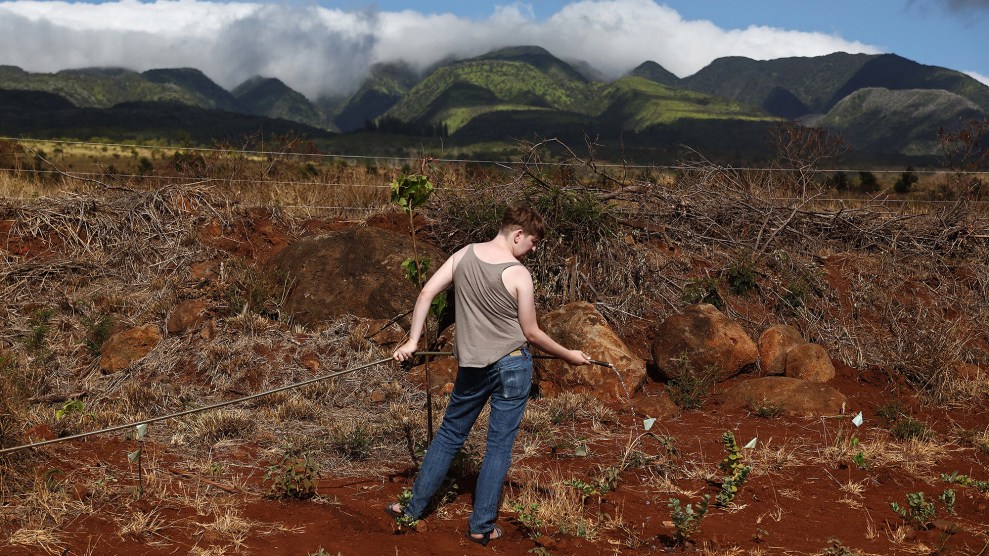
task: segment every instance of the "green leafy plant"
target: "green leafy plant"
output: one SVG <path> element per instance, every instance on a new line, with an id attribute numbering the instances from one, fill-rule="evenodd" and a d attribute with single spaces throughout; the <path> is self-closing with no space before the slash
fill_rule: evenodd
<path id="1" fill-rule="evenodd" d="M 711 388 L 715 383 L 716 368 L 710 367 L 703 369 L 698 369 L 691 360 L 688 353 L 684 352 L 676 359 L 671 362 L 677 370 L 671 374 L 675 377 L 668 382 L 668 391 L 671 401 L 682 409 L 696 409 L 701 407 L 706 399 Z"/>
<path id="2" fill-rule="evenodd" d="M 86 336 L 82 342 L 91 356 L 95 357 L 100 355 L 103 344 L 108 340 L 112 330 L 113 321 L 111 316 L 105 315 L 100 315 L 95 317 L 91 316 L 83 318 L 82 323 L 87 332 Z"/>
<path id="3" fill-rule="evenodd" d="M 720 493 L 716 496 L 716 506 L 725 507 L 732 503 L 738 491 L 744 483 L 751 470 L 750 466 L 743 464 L 741 451 L 731 431 L 726 431 L 721 438 L 727 452 L 726 458 L 718 465 L 725 475 L 722 481 Z"/>
<path id="4" fill-rule="evenodd" d="M 419 520 L 403 513 L 394 519 L 396 524 L 401 529 L 405 528 L 414 529 L 418 526 Z M 404 488 L 398 497 L 398 502 L 400 507 L 404 510 L 412 500 L 413 494 L 412 490 L 408 488 Z"/>
<path id="5" fill-rule="evenodd" d="M 936 516 L 936 510 L 934 502 L 925 500 L 923 492 L 907 493 L 907 506 L 904 507 L 895 502 L 890 503 L 891 509 L 905 521 L 913 524 L 921 528 L 926 529 L 930 523 Z"/>
<path id="6" fill-rule="evenodd" d="M 684 507 L 678 498 L 670 498 L 668 505 L 670 512 L 671 520 L 674 525 L 674 534 L 673 539 L 675 544 L 682 546 L 692 538 L 700 529 L 700 525 L 709 508 L 710 495 L 705 495 L 696 507 L 689 503 Z"/>
<path id="7" fill-rule="evenodd" d="M 530 538 L 539 538 L 542 534 L 543 521 L 540 518 L 540 505 L 537 503 L 524 504 L 520 502 L 516 502 L 512 504 L 512 509 L 515 513 L 516 520 L 520 523 Z"/>
<path id="8" fill-rule="evenodd" d="M 277 498 L 285 498 L 306 499 L 310 498 L 316 494 L 316 482 L 320 474 L 318 464 L 310 459 L 308 455 L 299 453 L 289 448 L 283 454 L 279 461 L 268 466 L 265 476 L 266 480 L 271 481 L 271 494 Z"/>
<path id="9" fill-rule="evenodd" d="M 406 174 L 393 181 L 391 185 L 391 202 L 402 208 L 408 215 L 413 248 L 413 257 L 403 262 L 403 267 L 409 280 L 413 279 L 417 289 L 421 290 L 429 264 L 428 259 L 420 258 L 417 245 L 417 239 L 415 221 L 415 210 L 426 203 L 432 194 L 434 187 L 427 177 L 421 174 Z M 432 391 L 427 387 L 426 392 L 426 421 L 427 437 L 431 442 L 433 435 L 432 402 Z M 430 307 L 430 311 L 445 309 L 446 301 L 444 292 L 442 302 L 434 300 Z M 429 384 L 430 376 L 429 361 L 427 357 L 425 364 L 426 383 Z M 427 326 L 424 337 L 426 345 L 430 344 L 429 332 Z"/>
<path id="10" fill-rule="evenodd" d="M 50 329 L 50 322 L 55 313 L 54 309 L 46 308 L 35 311 L 29 320 L 29 332 L 25 340 L 25 346 L 38 357 L 42 356 L 47 353 L 48 347 L 48 336 Z"/>
<path id="11" fill-rule="evenodd" d="M 852 457 L 852 462 L 861 469 L 868 469 L 868 464 L 863 450 L 859 449 Z M 859 439 L 856 437 L 852 437 L 850 441 L 850 447 L 854 449 L 858 447 L 860 443 Z"/>
<path id="12" fill-rule="evenodd" d="M 724 277 L 732 293 L 736 295 L 742 296 L 757 289 L 756 273 L 752 266 L 746 262 L 735 262 L 725 270 Z"/>
<path id="13" fill-rule="evenodd" d="M 983 481 L 974 479 L 968 475 L 960 474 L 956 471 L 950 474 L 942 474 L 941 479 L 946 482 L 953 484 L 958 484 L 964 486 L 972 486 L 982 492 L 989 492 L 989 481 Z"/>
<path id="14" fill-rule="evenodd" d="M 65 402 L 61 408 L 55 411 L 55 415 L 56 421 L 60 421 L 75 413 L 82 414 L 84 413 L 85 407 L 84 403 L 80 400 L 72 399 Z"/>
<path id="15" fill-rule="evenodd" d="M 956 492 L 952 489 L 945 489 L 939 497 L 939 499 L 944 505 L 947 512 L 952 515 L 956 514 L 955 508 L 956 500 Z"/>
<path id="16" fill-rule="evenodd" d="M 901 419 L 894 424 L 890 430 L 894 437 L 900 440 L 919 439 L 925 439 L 929 434 L 929 430 L 926 424 L 919 420 L 908 416 Z"/>
<path id="17" fill-rule="evenodd" d="M 689 281 L 684 288 L 681 298 L 684 303 L 691 304 L 707 303 L 717 307 L 719 310 L 724 308 L 724 302 L 718 291 L 718 280 L 713 278 L 704 278 Z"/>

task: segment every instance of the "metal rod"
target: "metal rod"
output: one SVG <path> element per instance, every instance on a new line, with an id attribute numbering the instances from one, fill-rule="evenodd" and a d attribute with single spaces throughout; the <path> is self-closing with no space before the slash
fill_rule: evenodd
<path id="1" fill-rule="evenodd" d="M 391 361 L 393 357 L 387 357 L 382 359 L 353 368 L 324 375 L 296 383 L 276 388 L 255 394 L 202 407 L 190 409 L 175 413 L 106 428 L 65 437 L 57 438 L 0 450 L 0 455 L 17 452 L 24 449 L 48 445 L 131 428 L 141 424 L 148 424 L 215 409 L 248 401 L 275 393 L 300 387 L 331 378 L 365 369 L 380 364 Z"/>

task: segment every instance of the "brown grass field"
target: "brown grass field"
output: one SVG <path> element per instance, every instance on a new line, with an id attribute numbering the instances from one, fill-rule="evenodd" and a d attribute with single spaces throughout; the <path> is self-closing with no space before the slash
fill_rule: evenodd
<path id="1" fill-rule="evenodd" d="M 413 531 L 398 525 L 380 510 L 409 487 L 426 438 L 426 389 L 397 365 L 387 364 L 224 408 L 154 423 L 142 440 L 131 429 L 0 455 L 0 554 L 475 554 L 620 554 L 681 552 L 714 555 L 989 554 L 989 417 L 984 410 L 989 390 L 989 232 L 984 175 L 951 170 L 925 175 L 909 196 L 841 194 L 819 188 L 824 170 L 731 170 L 688 151 L 678 169 L 604 165 L 541 145 L 522 145 L 514 164 L 501 166 L 419 159 L 370 162 L 319 157 L 291 141 L 277 148 L 199 151 L 6 142 L 0 150 L 0 297 L 5 316 L 0 332 L 0 449 L 146 419 L 236 398 L 381 359 L 391 353 L 361 335 L 356 316 L 303 327 L 278 310 L 288 282 L 273 280 L 268 263 L 279 250 L 300 237 L 349 226 L 382 226 L 408 233 L 407 216 L 389 203 L 389 184 L 403 174 L 422 172 L 437 188 L 416 219 L 418 237 L 446 251 L 492 234 L 500 207 L 519 199 L 541 208 L 552 227 L 531 267 L 541 312 L 576 300 L 591 301 L 634 353 L 648 361 L 655 325 L 693 302 L 714 302 L 754 338 L 772 324 L 787 323 L 827 349 L 839 373 L 831 384 L 849 398 L 845 414 L 809 419 L 783 417 L 769 408 L 729 411 L 713 403 L 715 395 L 760 370 L 694 391 L 700 405 L 645 429 L 641 414 L 576 393 L 531 399 L 520 433 L 500 516 L 507 537 L 484 548 L 463 539 L 486 429 L 481 417 L 435 510 Z M 100 371 L 101 346 L 112 333 L 137 325 L 163 325 L 178 301 L 206 301 L 210 318 L 190 333 L 166 336 L 148 355 L 116 373 Z M 670 508 L 673 499 L 692 508 L 722 487 L 726 431 L 756 447 L 739 450 L 751 473 L 730 503 L 691 521 Z M 647 398 L 678 387 L 651 377 L 636 398 Z M 432 397 L 437 425 L 446 399 Z M 850 421 L 861 410 L 861 428 Z"/>

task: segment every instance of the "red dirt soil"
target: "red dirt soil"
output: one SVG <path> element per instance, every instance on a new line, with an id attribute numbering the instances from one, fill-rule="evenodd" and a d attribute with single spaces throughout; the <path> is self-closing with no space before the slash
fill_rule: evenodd
<path id="1" fill-rule="evenodd" d="M 269 462 L 259 460 L 256 447 L 246 442 L 216 452 L 213 457 L 226 468 L 247 469 L 249 478 L 236 489 L 222 475 L 205 477 L 171 454 L 167 436 L 145 441 L 145 462 L 154 462 L 153 472 L 170 477 L 172 490 L 188 489 L 217 505 L 233 504 L 252 525 L 239 546 L 202 525 L 214 522 L 216 516 L 197 512 L 195 505 L 179 506 L 150 497 L 118 496 L 104 503 L 108 513 L 93 513 L 69 522 L 59 533 L 67 554 L 181 554 L 214 548 L 214 553 L 309 555 L 323 548 L 327 554 L 362 555 L 407 554 L 618 554 L 698 551 L 713 554 L 819 554 L 834 539 L 863 554 L 947 553 L 972 555 L 989 553 L 986 518 L 989 497 L 972 487 L 952 486 L 940 480 L 941 473 L 959 472 L 986 481 L 988 454 L 977 447 L 945 440 L 940 446 L 934 463 L 911 474 L 899 463 L 860 468 L 850 461 L 827 463 L 817 461 L 825 450 L 835 445 L 839 431 L 852 432 L 865 443 L 889 441 L 890 433 L 877 419 L 876 410 L 899 399 L 915 418 L 928 424 L 938 439 L 951 438 L 960 430 L 989 430 L 989 416 L 983 411 L 947 411 L 920 402 L 912 390 L 893 381 L 881 370 L 859 370 L 840 364 L 832 385 L 849 398 L 844 416 L 811 419 L 759 417 L 747 412 L 725 410 L 711 404 L 658 423 L 641 442 L 640 450 L 652 454 L 661 452 L 657 436 L 674 436 L 681 456 L 675 487 L 690 494 L 675 495 L 685 504 L 719 492 L 718 478 L 689 477 L 681 471 L 717 463 L 725 457 L 721 434 L 732 430 L 740 445 L 757 438 L 757 449 L 742 451 L 755 467 L 730 510 L 711 507 L 692 543 L 673 548 L 668 493 L 657 493 L 655 471 L 641 466 L 623 471 L 616 491 L 586 499 L 587 514 L 620 517 L 624 525 L 591 540 L 572 535 L 547 534 L 535 539 L 510 511 L 502 511 L 499 522 L 506 536 L 483 547 L 464 539 L 473 486 L 465 483 L 456 499 L 425 519 L 416 532 L 400 530 L 382 509 L 410 485 L 415 472 L 411 461 L 391 461 L 391 472 L 360 477 L 321 477 L 316 500 L 273 500 L 263 476 Z M 632 415 L 627 406 L 615 406 L 616 422 L 606 423 L 607 435 L 588 422 L 577 422 L 568 433 L 587 439 L 587 457 L 550 447 L 513 465 L 506 488 L 509 493 L 522 488 L 517 470 L 527 468 L 592 481 L 601 468 L 620 463 L 631 438 L 644 434 L 641 415 Z M 60 484 L 83 502 L 91 497 L 91 484 L 75 479 L 104 468 L 119 484 L 136 487 L 136 473 L 126 457 L 135 444 L 109 435 L 38 449 L 37 469 L 62 469 Z M 905 504 L 907 493 L 922 491 L 933 500 L 948 487 L 957 492 L 956 515 L 941 515 L 959 526 L 956 533 L 946 535 L 946 523 L 927 530 L 906 530 L 888 503 Z M 285 244 L 286 236 L 260 215 L 254 230 L 203 229 L 204 240 L 238 254 L 264 261 Z M 121 516 L 135 512 L 156 516 L 167 525 L 149 535 L 122 534 Z M 38 547 L 3 546 L 0 554 L 32 555 L 41 553 Z M 666 387 L 650 380 L 637 396 L 655 395 Z M 401 230 L 404 223 L 384 217 L 374 224 Z M 849 421 L 861 410 L 866 424 L 856 431 Z M 715 394 L 748 377 L 742 376 L 717 386 Z M 306 228 L 319 232 L 337 227 L 313 223 Z M 861 494 L 840 487 L 860 484 Z M 628 343 L 649 345 L 646 337 Z"/>

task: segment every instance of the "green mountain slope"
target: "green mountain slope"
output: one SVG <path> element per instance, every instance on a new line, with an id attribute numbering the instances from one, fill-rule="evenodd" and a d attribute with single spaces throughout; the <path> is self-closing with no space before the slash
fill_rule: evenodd
<path id="1" fill-rule="evenodd" d="M 684 87 L 760 107 L 773 114 L 790 119 L 810 114 L 824 114 L 847 96 L 862 88 L 877 87 L 893 90 L 906 89 L 945 90 L 973 101 L 985 110 L 989 110 L 989 87 L 962 73 L 944 68 L 923 65 L 893 54 L 874 55 L 836 53 L 825 56 L 815 57 L 798 57 L 761 61 L 740 57 L 719 58 L 695 74 L 681 80 Z"/>
<path id="2" fill-rule="evenodd" d="M 205 108 L 213 108 L 233 111 L 237 110 L 237 100 L 230 92 L 218 85 L 197 69 L 191 68 L 176 68 L 172 69 L 155 69 L 146 71 L 141 74 L 143 78 L 153 83 L 157 83 L 185 93 L 194 95 L 195 99 L 194 105 Z"/>
<path id="3" fill-rule="evenodd" d="M 406 64 L 391 63 L 393 64 L 375 64 L 370 70 L 370 74 L 359 90 L 350 97 L 340 112 L 333 117 L 334 124 L 342 131 L 349 131 L 362 128 L 368 122 L 380 116 L 397 103 L 419 80 L 419 76 Z"/>
<path id="4" fill-rule="evenodd" d="M 233 89 L 232 94 L 237 99 L 240 110 L 245 113 L 289 120 L 315 127 L 321 127 L 325 125 L 323 117 L 318 108 L 303 95 L 287 86 L 279 79 L 256 76 L 244 82 Z"/>
<path id="5" fill-rule="evenodd" d="M 386 117 L 422 124 L 445 124 L 452 133 L 480 114 L 513 110 L 558 110 L 568 112 L 586 113 L 595 107 L 594 88 L 580 73 L 542 49 L 530 47 L 500 50 L 480 57 L 444 65 L 436 69 L 409 91 L 407 95 L 386 113 Z"/>
<path id="6" fill-rule="evenodd" d="M 147 101 L 177 102 L 198 106 L 200 101 L 194 93 L 167 83 L 158 83 L 145 79 L 140 73 L 118 68 L 92 68 L 65 70 L 52 74 L 26 72 L 14 66 L 0 66 L 0 88 L 11 90 L 31 90 L 52 93 L 64 97 L 77 106 L 84 107 L 109 107 L 122 102 Z"/>
<path id="7" fill-rule="evenodd" d="M 191 141 L 197 144 L 210 144 L 218 140 L 237 141 L 260 132 L 264 135 L 296 133 L 312 138 L 329 138 L 334 134 L 294 122 L 190 106 L 178 103 L 156 102 L 119 103 L 109 108 L 76 107 L 66 99 L 55 94 L 35 91 L 0 90 L 0 135 L 44 138 L 65 137 L 81 139 L 104 138 L 136 140 L 163 139 L 177 143 Z"/>
<path id="8" fill-rule="evenodd" d="M 614 82 L 601 92 L 601 101 L 606 107 L 597 117 L 603 122 L 620 123 L 624 128 L 639 132 L 656 125 L 668 125 L 678 120 L 691 119 L 705 120 L 716 119 L 775 121 L 771 115 L 745 105 L 701 93 L 668 87 L 641 77 L 629 76 Z"/>
<path id="9" fill-rule="evenodd" d="M 631 76 L 640 77 L 666 86 L 675 87 L 681 86 L 680 78 L 667 70 L 657 63 L 652 61 L 646 61 L 635 68 L 628 74 Z"/>
<path id="10" fill-rule="evenodd" d="M 989 87 L 967 75 L 956 71 L 940 67 L 924 65 L 893 54 L 888 54 L 873 58 L 865 64 L 841 87 L 836 91 L 830 102 L 832 107 L 848 95 L 857 90 L 868 87 L 879 87 L 893 90 L 900 89 L 941 89 L 962 96 L 974 102 L 989 113 Z"/>
<path id="11" fill-rule="evenodd" d="M 881 152 L 920 155 L 937 154 L 939 150 L 937 135 L 940 128 L 952 129 L 969 120 L 987 118 L 987 112 L 970 100 L 956 94 L 941 90 L 864 88 L 856 91 L 842 99 L 830 112 L 815 122 L 816 125 L 839 133 L 857 150 L 869 152 Z"/>
<path id="12" fill-rule="evenodd" d="M 836 53 L 818 57 L 796 57 L 759 61 L 743 57 L 728 57 L 716 59 L 709 65 L 692 75 L 681 79 L 684 87 L 762 108 L 771 113 L 786 117 L 794 117 L 809 113 L 821 113 L 826 112 L 838 90 L 875 56 L 862 54 Z M 804 111 L 799 114 L 793 114 L 801 105 Z"/>

